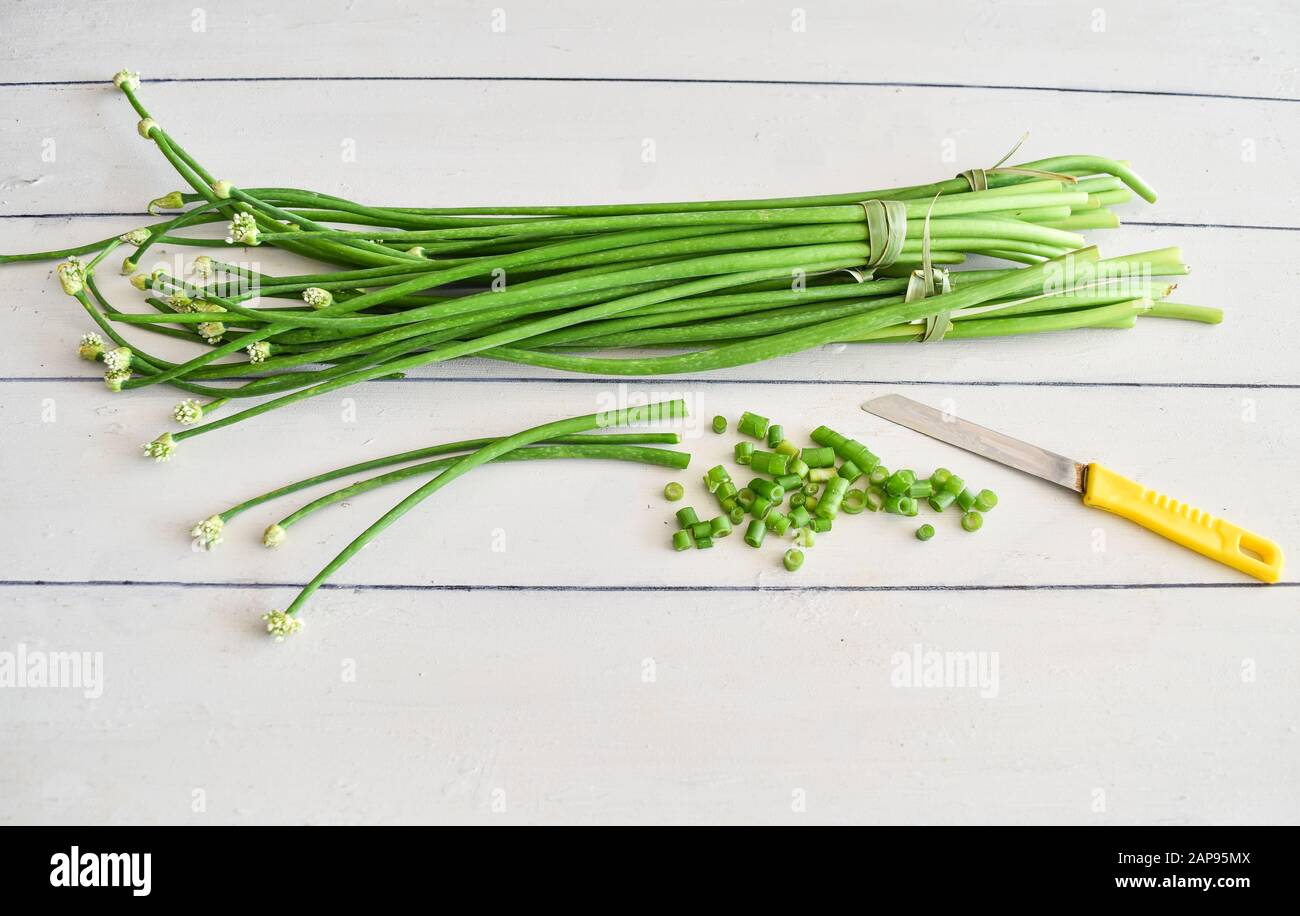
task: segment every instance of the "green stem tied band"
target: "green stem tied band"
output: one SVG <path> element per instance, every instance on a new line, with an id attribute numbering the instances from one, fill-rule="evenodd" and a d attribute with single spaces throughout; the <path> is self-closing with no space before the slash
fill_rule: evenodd
<path id="1" fill-rule="evenodd" d="M 946 270 L 935 271 L 932 261 L 930 227 L 933 208 L 940 195 L 936 193 L 926 214 L 922 236 L 922 268 L 910 274 L 904 302 L 913 302 L 936 295 L 936 289 L 943 294 L 951 291 L 950 277 Z M 924 318 L 925 329 L 920 342 L 940 342 L 951 327 L 950 311 L 946 310 Z"/>
<path id="2" fill-rule="evenodd" d="M 868 231 L 869 259 L 866 265 L 868 275 L 876 268 L 887 267 L 897 261 L 905 242 L 907 225 L 906 203 L 901 201 L 872 199 L 860 202 L 865 214 Z"/>
<path id="3" fill-rule="evenodd" d="M 1009 174 L 1061 181 L 1073 184 L 1078 182 L 1077 177 L 1066 174 L 1037 169 L 1002 165 L 1016 152 L 1029 136 L 1027 131 L 1017 142 L 993 167 L 968 169 L 958 173 L 956 177 L 966 180 L 972 192 L 989 190 L 988 174 Z"/>

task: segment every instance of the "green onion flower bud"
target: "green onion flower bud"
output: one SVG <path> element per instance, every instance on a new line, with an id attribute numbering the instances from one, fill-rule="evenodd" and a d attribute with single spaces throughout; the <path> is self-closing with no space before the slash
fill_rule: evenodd
<path id="1" fill-rule="evenodd" d="M 132 91 L 138 90 L 140 83 L 140 73 L 122 69 L 111 78 L 116 88 Z"/>
<path id="2" fill-rule="evenodd" d="M 153 200 L 148 205 L 148 212 L 153 215 L 159 215 L 161 210 L 175 210 L 184 207 L 184 200 L 180 191 L 174 191 Z"/>
<path id="3" fill-rule="evenodd" d="M 67 295 L 75 296 L 83 291 L 85 278 L 84 269 L 80 261 L 74 257 L 60 263 L 56 269 L 62 289 Z"/>
<path id="4" fill-rule="evenodd" d="M 157 462 L 169 461 L 176 451 L 176 443 L 170 433 L 164 433 L 152 441 L 142 446 L 145 457 L 152 458 Z"/>
<path id="5" fill-rule="evenodd" d="M 79 343 L 78 352 L 79 357 L 85 360 L 93 362 L 99 359 L 104 353 L 104 340 L 99 334 L 89 333 L 82 336 Z"/>
<path id="6" fill-rule="evenodd" d="M 277 642 L 283 641 L 286 637 L 294 634 L 302 629 L 303 623 L 300 619 L 291 616 L 279 610 L 273 610 L 261 616 L 265 623 L 267 632 L 274 637 Z"/>
<path id="7" fill-rule="evenodd" d="M 192 266 L 193 273 L 197 276 L 206 279 L 212 276 L 213 272 L 213 263 L 211 257 L 206 255 L 201 255 L 194 259 Z"/>
<path id="8" fill-rule="evenodd" d="M 152 130 L 160 128 L 158 124 L 153 118 L 144 118 L 137 124 L 137 129 L 141 137 L 149 140 Z"/>
<path id="9" fill-rule="evenodd" d="M 268 341 L 259 341 L 247 346 L 246 349 L 251 363 L 259 363 L 263 362 L 271 355 L 272 347 Z"/>
<path id="10" fill-rule="evenodd" d="M 254 217 L 250 214 L 241 212 L 234 215 L 229 226 L 229 234 L 226 238 L 226 242 L 230 244 L 240 244 L 255 246 L 259 243 L 259 232 Z"/>
<path id="11" fill-rule="evenodd" d="M 103 352 L 103 361 L 107 369 L 111 372 L 115 372 L 130 369 L 132 358 L 132 351 L 127 347 L 122 346 Z"/>
<path id="12" fill-rule="evenodd" d="M 224 519 L 219 515 L 214 515 L 197 523 L 190 531 L 191 537 L 196 538 L 203 548 L 210 551 L 223 542 Z"/>
<path id="13" fill-rule="evenodd" d="M 142 245 L 150 239 L 151 233 L 148 228 L 140 227 L 118 236 L 121 241 L 138 246 Z"/>
<path id="14" fill-rule="evenodd" d="M 203 408 L 201 403 L 194 399 L 186 399 L 175 406 L 172 413 L 173 419 L 182 425 L 191 425 L 203 418 Z"/>
<path id="15" fill-rule="evenodd" d="M 271 524 L 265 531 L 263 537 L 263 545 L 268 548 L 275 548 L 281 545 L 287 537 L 287 530 L 278 524 Z"/>
<path id="16" fill-rule="evenodd" d="M 127 257 L 122 263 L 120 272 L 124 276 L 129 276 L 133 274 L 138 267 L 138 262 L 129 257 Z"/>
<path id="17" fill-rule="evenodd" d="M 320 288 L 314 287 L 310 287 L 303 290 L 302 295 L 303 300 L 312 308 L 317 310 L 326 308 L 333 303 L 333 297 L 330 291 Z"/>
<path id="18" fill-rule="evenodd" d="M 219 199 L 229 199 L 233 185 L 229 181 L 223 180 L 218 180 L 213 183 L 212 188 L 214 195 Z"/>

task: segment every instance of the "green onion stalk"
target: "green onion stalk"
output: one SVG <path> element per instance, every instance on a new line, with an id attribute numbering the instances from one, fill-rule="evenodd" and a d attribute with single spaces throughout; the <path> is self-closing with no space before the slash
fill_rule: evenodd
<path id="1" fill-rule="evenodd" d="M 826 343 L 933 342 L 1093 328 L 1123 328 L 1146 316 L 1215 323 L 1219 311 L 1164 301 L 1186 268 L 1175 248 L 1099 262 L 1123 266 L 1104 278 L 1063 272 L 1087 245 L 1080 232 L 1119 225 L 1112 207 L 1135 197 L 1154 203 L 1157 195 L 1126 162 L 1088 155 L 1063 156 L 968 171 L 932 183 L 816 196 L 607 205 L 428 207 L 365 204 L 316 190 L 287 187 L 240 187 L 216 177 L 155 120 L 140 98 L 138 74 L 122 71 L 112 80 L 139 117 L 138 131 L 171 164 L 186 187 L 151 200 L 147 209 L 163 218 L 111 238 L 59 250 L 0 256 L 0 263 L 62 258 L 59 280 L 97 327 L 77 348 L 84 358 L 105 362 L 105 382 L 114 392 L 167 383 L 189 395 L 172 413 L 180 427 L 145 445 L 145 455 L 166 461 L 179 443 L 342 387 L 469 355 L 563 371 L 635 375 L 666 374 L 760 361 Z M 146 311 L 123 308 L 106 298 L 95 277 L 98 266 L 121 245 L 134 247 L 121 266 L 145 297 Z M 276 246 L 302 259 L 300 272 L 276 276 L 235 264 L 231 249 Z M 186 278 L 160 267 L 138 274 L 143 255 L 157 245 L 216 249 L 195 257 Z M 181 362 L 162 360 L 137 333 L 184 340 L 199 352 Z M 961 269 L 971 255 L 1007 262 L 1005 267 Z M 631 348 L 651 355 L 618 356 Z"/>

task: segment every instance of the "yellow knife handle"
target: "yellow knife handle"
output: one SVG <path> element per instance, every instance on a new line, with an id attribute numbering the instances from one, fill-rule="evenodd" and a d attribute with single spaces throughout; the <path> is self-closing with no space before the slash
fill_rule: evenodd
<path id="1" fill-rule="evenodd" d="M 1170 540 L 1270 584 L 1280 579 L 1283 565 L 1283 551 L 1273 541 L 1143 486 L 1096 463 L 1090 463 L 1087 467 L 1083 504 L 1105 510 L 1130 520 Z"/>

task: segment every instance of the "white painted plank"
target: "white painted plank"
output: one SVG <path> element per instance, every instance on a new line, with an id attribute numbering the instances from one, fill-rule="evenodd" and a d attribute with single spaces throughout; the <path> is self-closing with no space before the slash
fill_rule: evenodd
<path id="1" fill-rule="evenodd" d="M 25 521 L 3 527 L 4 579 L 303 582 L 415 484 L 366 495 L 300 523 L 282 549 L 261 548 L 261 530 L 317 494 L 256 509 L 230 525 L 226 544 L 211 554 L 192 551 L 186 533 L 193 523 L 267 489 L 341 465 L 449 440 L 510 432 L 551 420 L 607 409 L 624 400 L 687 396 L 694 418 L 685 448 L 696 456 L 689 471 L 569 462 L 477 470 L 414 511 L 343 569 L 338 582 L 467 585 L 853 586 L 1193 582 L 1245 583 L 1247 578 L 1105 514 L 1084 509 L 1073 494 L 868 416 L 857 407 L 865 398 L 897 390 L 1082 460 L 1099 460 L 1156 488 L 1292 546 L 1300 540 L 1300 512 L 1292 501 L 1270 497 L 1268 485 L 1300 446 L 1296 390 L 1019 388 L 645 383 L 619 389 L 600 384 L 378 384 L 326 397 L 182 443 L 173 462 L 157 466 L 139 456 L 139 445 L 169 427 L 174 394 L 151 389 L 116 397 L 96 384 L 43 381 L 0 385 L 7 477 L 35 481 L 8 494 L 8 516 Z M 890 467 L 950 467 L 976 488 L 991 487 L 1003 500 L 976 536 L 961 531 L 955 511 L 937 518 L 937 539 L 922 546 L 911 535 L 922 521 L 866 514 L 842 519 L 794 578 L 781 569 L 778 539 L 755 552 L 733 536 L 710 551 L 676 555 L 668 548 L 675 508 L 660 496 L 669 479 L 687 483 L 690 503 L 706 514 L 712 504 L 698 481 L 704 470 L 727 457 L 737 436 L 706 431 L 713 414 L 736 418 L 747 408 L 772 417 L 802 442 L 814 425 L 825 423 L 867 443 Z M 752 476 L 732 467 L 742 485 Z"/>
<path id="2" fill-rule="evenodd" d="M 284 598 L 284 592 L 175 589 L 4 588 L 0 590 L 0 650 L 102 652 L 102 697 L 90 701 L 78 689 L 0 689 L 7 739 L 0 746 L 0 823 L 785 822 L 1160 824 L 1295 823 L 1300 816 L 1294 707 L 1300 632 L 1291 590 L 1252 591 L 1249 605 L 1220 591 L 1134 591 L 1099 598 L 1095 593 L 661 595 L 329 593 L 294 644 L 277 645 L 255 632 L 244 604 Z M 990 689 L 906 686 L 896 653 L 909 655 L 921 651 L 982 653 Z"/>
<path id="3" fill-rule="evenodd" d="M 1194 273 L 1181 279 L 1173 300 L 1221 307 L 1227 315 L 1221 326 L 1143 319 L 1135 329 L 1080 331 L 1020 338 L 822 348 L 773 361 L 708 374 L 709 378 L 730 379 L 1127 382 L 1261 384 L 1297 384 L 1294 355 L 1276 341 L 1300 337 L 1300 314 L 1286 302 L 1285 290 L 1300 280 L 1300 269 L 1290 254 L 1299 233 L 1282 232 L 1128 227 L 1089 234 L 1108 255 L 1180 244 Z M 100 374 L 74 357 L 76 339 L 92 325 L 79 306 L 60 292 L 49 263 L 0 266 L 0 278 L 9 294 L 1 311 L 0 362 L 7 377 L 91 377 Z M 0 248 L 42 248 L 107 236 L 135 225 L 130 219 L 91 220 L 0 220 Z M 466 378 L 580 378 L 508 363 L 471 359 L 417 369 L 412 376 Z M 196 355 L 193 347 L 124 327 L 126 338 L 161 356 L 183 359 Z M 138 292 L 109 268 L 100 285 L 111 301 L 128 310 L 148 309 Z M 305 263 L 265 249 L 242 251 L 242 258 L 271 273 L 298 272 Z M 146 269 L 155 262 L 174 265 L 177 252 L 158 249 L 158 257 L 146 257 Z M 184 249 L 181 264 L 188 264 L 196 250 Z M 1269 265 L 1268 269 L 1248 269 L 1252 262 Z"/>
<path id="4" fill-rule="evenodd" d="M 64 3 L 11 3 L 6 10 L 5 43 L 0 52 L 0 81 L 103 78 L 126 64 L 162 77 L 299 76 L 480 76 L 791 80 L 853 80 L 1194 91 L 1292 97 L 1300 95 L 1294 38 L 1300 26 L 1295 6 L 1282 1 L 1233 3 L 1229 11 L 1209 0 L 1109 4 L 1080 0 L 1059 3 L 918 1 L 903 5 L 846 1 L 799 3 L 758 0 L 701 3 L 679 0 L 649 4 L 585 2 L 364 2 L 260 3 L 244 0 L 194 8 L 156 0 L 96 3 L 91 9 Z"/>
<path id="5" fill-rule="evenodd" d="M 1293 225 L 1300 196 L 1290 166 L 1300 142 L 1300 120 L 1279 104 L 1190 98 L 1151 98 L 920 89 L 710 85 L 396 82 L 309 84 L 155 84 L 142 87 L 143 99 L 154 117 L 216 175 L 246 186 L 304 186 L 381 204 L 467 205 L 768 196 L 852 191 L 939 180 L 970 166 L 991 165 L 1026 129 L 1033 132 L 1024 159 L 1086 152 L 1128 159 L 1163 196 L 1156 207 L 1136 206 L 1125 212 L 1159 221 Z M 140 211 L 147 201 L 180 183 L 164 159 L 135 133 L 135 114 L 108 83 L 86 87 L 8 89 L 0 148 L 8 190 L 0 199 L 6 213 Z M 654 162 L 643 161 L 647 142 L 653 143 Z"/>

